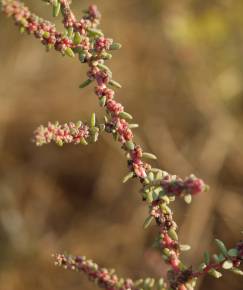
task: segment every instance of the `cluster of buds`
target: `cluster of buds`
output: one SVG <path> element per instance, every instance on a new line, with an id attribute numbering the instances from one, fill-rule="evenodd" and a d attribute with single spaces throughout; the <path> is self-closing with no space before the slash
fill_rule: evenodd
<path id="1" fill-rule="evenodd" d="M 111 45 L 112 45 L 113 41 L 112 39 L 106 38 L 103 36 L 96 39 L 95 44 L 95 48 L 96 52 L 101 52 L 105 50 L 109 50 Z"/>
<path id="2" fill-rule="evenodd" d="M 87 16 L 85 17 L 89 19 L 93 22 L 97 21 L 101 18 L 101 14 L 98 9 L 97 6 L 92 4 L 92 5 L 89 6 L 87 12 L 86 10 Z"/>
<path id="3" fill-rule="evenodd" d="M 36 38 L 40 39 L 43 44 L 48 48 L 54 45 L 57 50 L 64 52 L 66 48 L 71 48 L 71 43 L 66 40 L 61 34 L 57 32 L 55 26 L 48 21 L 44 20 L 36 15 L 31 13 L 28 8 L 18 1 L 13 1 L 9 2 L 3 1 L 2 8 L 7 16 L 11 16 L 15 20 L 15 24 L 19 27 L 21 32 L 27 31 L 28 33 L 33 34 Z"/>
<path id="4" fill-rule="evenodd" d="M 86 259 L 86 257 L 82 256 L 78 256 L 74 257 L 61 254 L 57 254 L 55 257 L 55 264 L 64 268 L 76 271 L 83 272 L 93 281 L 102 288 L 113 290 L 120 289 L 127 290 L 131 289 L 135 289 L 133 281 L 130 279 L 126 279 L 120 278 L 115 274 L 114 270 L 108 270 L 105 268 L 101 268 L 95 263 L 91 260 Z"/>
<path id="5" fill-rule="evenodd" d="M 141 190 L 144 199 L 151 203 L 155 201 L 164 200 L 170 197 L 172 202 L 177 197 L 183 197 L 186 203 L 190 203 L 192 199 L 192 195 L 193 196 L 208 190 L 208 186 L 204 183 L 202 179 L 200 179 L 193 175 L 185 178 L 184 180 L 175 175 L 171 175 L 166 172 L 156 168 L 148 168 L 148 175 L 145 179 L 143 183 L 143 187 Z M 147 154 L 152 155 L 148 153 L 143 153 L 143 155 Z"/>
<path id="6" fill-rule="evenodd" d="M 57 32 L 55 25 L 41 18 L 30 12 L 30 10 L 23 3 L 16 1 L 2 0 L 2 9 L 5 14 L 15 20 L 15 24 L 19 27 L 21 32 L 25 31 L 33 35 L 41 41 L 43 45 L 45 45 L 48 50 L 53 47 L 64 55 L 75 57 L 75 52 L 80 53 L 86 53 L 89 57 L 88 51 L 92 51 L 94 44 L 91 44 L 87 39 L 87 35 L 90 33 L 88 29 L 94 29 L 99 23 L 100 15 L 96 6 L 91 5 L 88 11 L 81 20 L 77 21 L 69 7 L 69 1 L 65 0 L 43 0 L 53 6 L 53 16 L 57 16 L 61 10 L 64 19 L 63 21 L 65 29 L 67 29 L 65 33 L 61 33 Z M 81 37 L 82 34 L 85 37 Z"/>
<path id="7" fill-rule="evenodd" d="M 191 175 L 183 180 L 179 177 L 175 176 L 166 175 L 161 182 L 161 186 L 164 194 L 169 195 L 179 196 L 186 195 L 195 195 L 203 192 L 207 190 L 207 186 L 202 179 L 200 179 L 193 175 Z"/>
<path id="8" fill-rule="evenodd" d="M 49 122 L 47 126 L 40 126 L 36 129 L 34 133 L 34 137 L 33 141 L 37 146 L 41 146 L 53 142 L 60 146 L 71 143 L 74 144 L 79 144 L 86 145 L 97 141 L 99 136 L 101 132 L 105 130 L 105 124 L 97 124 L 96 117 L 94 113 L 91 116 L 90 125 L 89 125 L 80 121 L 76 123 L 70 122 L 62 125 L 58 122 L 54 123 Z"/>
<path id="9" fill-rule="evenodd" d="M 53 142 L 60 146 L 64 144 L 72 143 L 74 144 L 87 143 L 86 139 L 90 136 L 90 131 L 88 126 L 83 124 L 81 123 L 83 122 L 78 122 L 75 124 L 72 122 L 61 125 L 58 122 L 54 123 L 49 122 L 47 126 L 46 127 L 42 126 L 42 125 L 38 127 L 34 133 L 34 142 L 35 142 L 37 146 L 39 146 Z"/>
<path id="10" fill-rule="evenodd" d="M 99 267 L 97 264 L 83 256 L 73 256 L 61 254 L 56 254 L 58 255 L 54 255 L 55 261 L 55 265 L 71 270 L 85 273 L 91 281 L 95 282 L 99 287 L 109 290 L 150 290 L 154 289 L 161 290 L 166 290 L 166 284 L 163 279 L 154 280 L 153 278 L 139 279 L 135 281 L 129 278 L 126 279 L 118 277 L 115 272 L 114 269 L 110 270 L 103 268 Z"/>

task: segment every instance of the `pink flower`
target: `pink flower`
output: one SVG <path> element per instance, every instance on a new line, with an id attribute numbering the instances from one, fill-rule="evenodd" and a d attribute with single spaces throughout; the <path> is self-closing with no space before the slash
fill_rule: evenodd
<path id="1" fill-rule="evenodd" d="M 176 271 L 180 269 L 179 268 L 180 261 L 177 255 L 175 254 L 177 253 L 173 253 L 170 258 L 170 263 L 171 265 Z"/>
<path id="2" fill-rule="evenodd" d="M 103 85 L 99 86 L 96 86 L 95 88 L 95 92 L 99 97 L 106 96 L 107 100 L 112 99 L 113 99 L 115 93 L 114 92 L 112 89 L 110 89 Z"/>
<path id="3" fill-rule="evenodd" d="M 101 15 L 96 5 L 90 5 L 88 9 L 89 17 L 91 19 L 97 19 L 101 18 Z"/>
<path id="4" fill-rule="evenodd" d="M 186 179 L 184 184 L 187 192 L 193 195 L 195 195 L 204 191 L 206 187 L 206 186 L 203 180 L 195 177 L 196 176 L 192 175 L 190 177 Z"/>
<path id="5" fill-rule="evenodd" d="M 146 172 L 143 166 L 143 165 L 138 164 L 134 163 L 133 166 L 134 171 L 137 176 L 141 178 L 146 178 L 147 176 Z"/>
<path id="6" fill-rule="evenodd" d="M 82 18 L 80 21 L 76 21 L 73 25 L 75 31 L 79 32 L 81 35 L 85 35 L 86 33 L 86 31 L 89 25 L 89 21 L 85 19 Z"/>
<path id="7" fill-rule="evenodd" d="M 104 84 L 108 84 L 110 80 L 110 78 L 107 72 L 105 71 L 100 71 L 102 70 L 96 72 L 98 73 L 95 74 L 95 78 L 99 86 L 103 85 Z"/>
<path id="8" fill-rule="evenodd" d="M 171 246 L 172 244 L 173 246 L 174 242 L 169 236 L 167 233 L 164 233 L 163 236 L 163 243 L 164 247 L 166 247 L 170 248 Z"/>
<path id="9" fill-rule="evenodd" d="M 112 99 L 111 99 L 107 101 L 106 106 L 108 110 L 112 113 L 117 116 L 122 112 L 124 111 L 124 110 L 123 106 L 119 103 Z"/>
<path id="10" fill-rule="evenodd" d="M 110 47 L 113 41 L 111 39 L 107 38 L 106 38 L 102 36 L 103 37 L 98 38 L 96 41 L 94 46 L 96 51 L 99 52 L 103 51 L 104 50 L 108 50 Z"/>

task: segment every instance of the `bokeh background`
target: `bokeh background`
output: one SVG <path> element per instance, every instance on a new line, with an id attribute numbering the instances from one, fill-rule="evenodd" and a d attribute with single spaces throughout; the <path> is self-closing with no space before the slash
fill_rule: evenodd
<path id="1" fill-rule="evenodd" d="M 127 171 L 123 156 L 118 145 L 109 136 L 105 136 L 96 144 L 85 147 L 69 145 L 62 148 L 52 145 L 36 148 L 31 142 L 32 132 L 39 124 L 57 120 L 62 121 L 87 119 L 92 111 L 102 114 L 91 88 L 80 91 L 77 86 L 85 79 L 86 68 L 73 59 L 63 58 L 54 51 L 47 54 L 38 41 L 27 35 L 20 35 L 12 21 L 0 15 L 0 206 L 0 288 L 4 290 L 63 290 L 96 289 L 83 275 L 54 267 L 51 254 L 64 251 L 75 254 L 84 254 L 106 267 L 115 267 L 120 275 L 136 278 L 143 276 L 159 276 L 167 270 L 158 253 L 151 247 L 156 231 L 155 227 L 145 231 L 141 227 L 148 211 L 138 195 L 139 184 L 134 181 L 122 186 L 121 180 Z M 195 198 L 190 207 L 179 200 L 174 207 L 182 242 L 192 244 L 192 249 L 184 258 L 189 264 L 198 265 L 206 248 L 215 251 L 213 237 L 223 239 L 229 247 L 242 237 L 240 232 L 243 228 L 242 212 L 243 208 L 243 125 L 243 2 L 230 0 L 141 0 L 107 1 L 95 0 L 103 14 L 102 27 L 106 34 L 123 44 L 123 49 L 115 53 L 110 65 L 115 78 L 124 85 L 117 95 L 141 126 L 137 131 L 137 141 L 142 143 L 147 150 L 159 156 L 154 165 L 174 174 L 184 177 L 194 172 L 212 186 L 209 192 Z M 243 290 L 243 279 L 227 272 L 220 281 L 207 276 L 201 279 L 197 289 Z M 40 1 L 25 1 L 41 16 L 51 20 L 51 11 Z M 90 2 L 75 0 L 73 4 L 74 10 L 78 15 Z"/>

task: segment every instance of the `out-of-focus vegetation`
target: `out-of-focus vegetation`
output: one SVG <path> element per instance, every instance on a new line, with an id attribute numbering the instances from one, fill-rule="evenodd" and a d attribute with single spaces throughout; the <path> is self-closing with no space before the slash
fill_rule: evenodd
<path id="1" fill-rule="evenodd" d="M 85 77 L 85 66 L 79 65 L 77 61 L 62 57 L 53 51 L 47 54 L 36 40 L 29 36 L 19 34 L 12 22 L 1 15 L 0 20 L 0 181 L 0 288 L 4 290 L 64 290 L 95 289 L 82 275 L 55 268 L 52 263 L 51 254 L 56 251 L 65 251 L 75 254 L 83 254 L 108 267 L 116 267 L 119 274 L 132 277 L 147 276 L 159 276 L 167 270 L 159 255 L 151 246 L 156 229 L 143 231 L 142 226 L 146 210 L 137 193 L 139 186 L 135 181 L 122 186 L 121 180 L 126 172 L 126 164 L 119 148 L 108 136 L 90 147 L 70 146 L 61 149 L 53 145 L 37 148 L 31 142 L 32 131 L 41 123 L 58 120 L 62 121 L 84 119 L 93 111 L 101 112 L 91 89 L 79 90 L 78 86 Z M 213 249 L 213 237 L 222 238 L 230 248 L 240 237 L 240 232 L 243 228 L 243 146 L 243 2 L 230 0 L 152 0 L 106 1 L 96 0 L 103 15 L 102 27 L 107 34 L 123 44 L 123 49 L 115 53 L 111 65 L 115 78 L 124 85 L 118 96 L 141 125 L 137 137 L 144 145 L 147 151 L 151 151 L 159 157 L 158 165 L 170 172 L 183 177 L 194 172 L 212 186 L 210 192 L 195 198 L 191 207 L 179 201 L 175 209 L 182 242 L 193 246 L 186 258 L 187 262 L 196 265 L 201 261 L 204 249 Z M 227 272 L 220 281 L 207 276 L 200 281 L 198 289 L 242 290 L 242 279 Z M 51 20 L 51 11 L 40 1 L 24 1 L 40 14 Z M 88 1 L 76 1 L 72 4 L 77 13 L 88 5 Z"/>

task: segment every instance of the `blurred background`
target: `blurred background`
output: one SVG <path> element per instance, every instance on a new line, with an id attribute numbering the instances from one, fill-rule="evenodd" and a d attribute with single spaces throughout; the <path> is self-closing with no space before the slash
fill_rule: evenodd
<path id="1" fill-rule="evenodd" d="M 116 268 L 119 275 L 135 278 L 149 276 L 158 277 L 167 270 L 159 255 L 151 246 L 157 230 L 155 226 L 145 231 L 141 227 L 148 211 L 138 195 L 139 183 L 132 181 L 125 185 L 120 182 L 127 171 L 123 156 L 118 145 L 109 136 L 105 136 L 96 144 L 84 147 L 70 145 L 62 148 L 52 145 L 37 148 L 31 142 L 33 130 L 40 124 L 58 120 L 62 122 L 88 119 L 92 110 L 103 116 L 91 88 L 80 91 L 77 86 L 85 79 L 86 68 L 75 59 L 63 58 L 54 51 L 47 54 L 41 44 L 31 36 L 20 35 L 12 21 L 0 15 L 0 225 L 0 284 L 2 290 L 62 290 L 97 289 L 83 275 L 53 267 L 52 253 L 65 251 L 69 253 L 84 255 L 107 267 Z M 159 158 L 153 165 L 184 178 L 192 172 L 204 179 L 212 188 L 209 192 L 195 198 L 189 207 L 179 200 L 174 206 L 176 219 L 180 227 L 181 242 L 192 245 L 192 249 L 184 259 L 194 266 L 201 262 L 204 250 L 216 251 L 213 241 L 214 237 L 223 239 L 229 248 L 243 236 L 239 233 L 243 228 L 242 212 L 243 208 L 243 126 L 243 2 L 230 0 L 151 0 L 107 1 L 95 0 L 103 15 L 102 28 L 106 35 L 123 44 L 123 49 L 115 53 L 110 65 L 115 77 L 124 86 L 116 95 L 141 126 L 137 131 L 137 139 L 147 151 L 155 153 Z M 243 279 L 226 272 L 221 281 L 207 276 L 201 279 L 197 289 L 243 290 Z M 39 1 L 25 1 L 36 12 L 47 19 L 51 19 L 51 10 Z M 91 2 L 75 0 L 72 4 L 77 15 Z"/>

